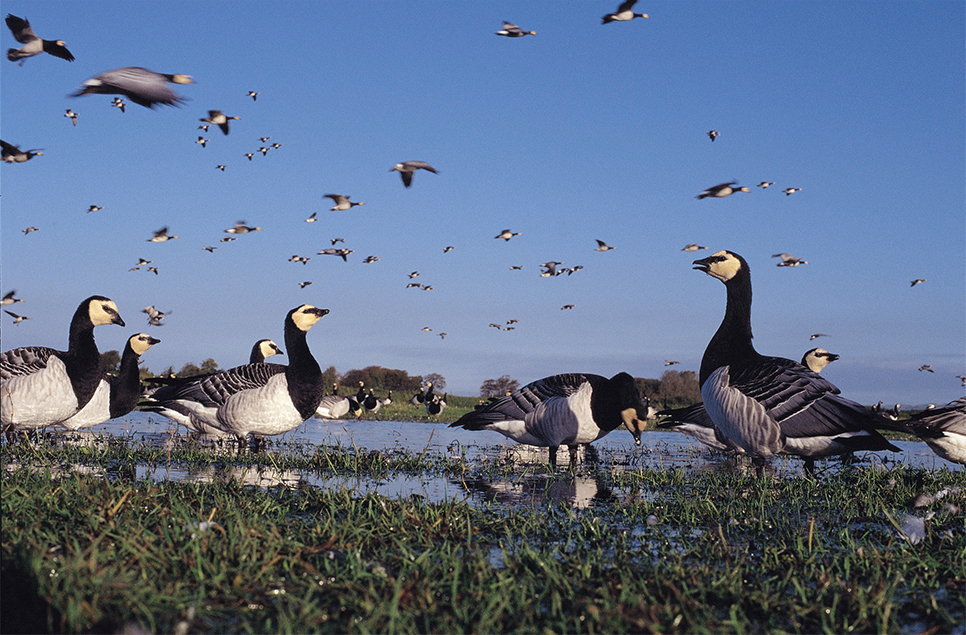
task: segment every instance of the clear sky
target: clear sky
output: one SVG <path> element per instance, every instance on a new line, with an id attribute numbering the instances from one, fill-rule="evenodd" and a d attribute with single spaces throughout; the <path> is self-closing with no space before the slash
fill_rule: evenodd
<path id="1" fill-rule="evenodd" d="M 266 336 L 280 343 L 286 311 L 305 302 L 332 310 L 308 335 L 319 364 L 343 371 L 373 365 L 444 375 L 451 393 L 475 395 L 483 380 L 507 373 L 523 383 L 563 371 L 659 377 L 668 358 L 693 371 L 724 312 L 725 288 L 690 264 L 720 248 L 741 253 L 751 265 L 755 294 L 753 322 L 759 352 L 797 359 L 815 344 L 843 356 L 823 372 L 846 396 L 865 403 L 945 403 L 965 393 L 956 375 L 966 375 L 966 146 L 963 2 L 638 2 L 651 19 L 601 25 L 617 0 L 557 2 L 75 2 L 7 0 L 2 12 L 28 18 L 40 38 L 64 40 L 77 59 L 72 63 L 46 55 L 0 65 L 2 139 L 45 154 L 25 164 L 2 164 L 2 289 L 26 300 L 6 308 L 32 319 L 18 325 L 2 314 L 2 348 L 41 344 L 66 349 L 69 317 L 82 299 L 96 293 L 115 299 L 128 326 L 96 329 L 100 350 L 121 349 L 129 334 L 144 330 L 163 340 L 143 358 L 152 371 L 212 357 L 224 368 L 246 362 L 253 341 Z M 187 101 L 180 107 L 114 109 L 107 94 L 68 98 L 90 76 L 125 65 L 191 75 L 197 84 L 174 87 Z M 209 108 L 239 117 L 227 137 L 212 127 L 206 149 L 194 143 Z M 417 172 L 409 190 L 389 168 L 403 160 L 427 160 L 439 173 Z M 735 179 L 752 190 L 722 199 L 695 200 L 706 187 Z M 572 275 L 542 278 L 539 264 L 552 260 L 585 267 Z M 337 213 L 323 193 L 344 193 L 366 205 Z M 539 35 L 515 39 L 494 36 L 505 19 Z M 147 305 L 172 312 L 163 327 L 147 327 Z M 239 219 L 263 230 L 219 242 Z M 810 262 L 795 268 L 776 268 L 777 252 L 789 252 Z M 349 259 L 316 254 L 343 236 Z M 163 225 L 181 238 L 160 244 L 145 242 Z M 263 135 L 283 146 L 248 160 Z M 152 260 L 160 274 L 129 270 L 141 258 Z M 431 291 L 405 287 L 413 270 Z M 507 242 L 493 238 L 506 228 L 523 234 Z M 63 115 L 68 107 L 80 114 L 75 128 Z M 4 27 L 2 48 L 19 46 Z M 519 319 L 511 332 L 488 327 Z M 306 265 L 287 261 L 294 254 L 313 257 Z M 597 253 L 595 238 L 617 248 Z M 691 241 L 711 250 L 682 252 Z"/>

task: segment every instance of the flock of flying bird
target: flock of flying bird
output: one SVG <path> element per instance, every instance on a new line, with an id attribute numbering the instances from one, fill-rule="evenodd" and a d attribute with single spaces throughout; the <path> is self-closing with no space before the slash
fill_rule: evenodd
<path id="1" fill-rule="evenodd" d="M 703 354 L 699 378 L 703 402 L 687 408 L 656 412 L 626 372 L 610 377 L 575 373 L 550 376 L 482 404 L 450 425 L 471 429 L 496 431 L 519 443 L 550 448 L 550 462 L 555 466 L 557 449 L 564 444 L 575 458 L 578 446 L 587 445 L 623 425 L 638 443 L 648 420 L 659 414 L 662 427 L 688 433 L 712 448 L 752 457 L 758 465 L 773 455 L 802 456 L 810 473 L 815 458 L 847 454 L 857 450 L 899 450 L 878 432 L 890 429 L 918 435 L 943 458 L 966 465 L 966 397 L 902 420 L 892 413 L 850 401 L 820 375 L 822 368 L 839 357 L 819 347 L 806 352 L 801 362 L 758 354 L 751 341 L 751 272 L 744 257 L 723 249 L 693 262 L 694 268 L 723 282 L 727 292 L 726 314 Z M 311 417 L 336 418 L 387 405 L 362 385 L 354 396 L 326 395 L 321 368 L 308 347 L 306 334 L 328 311 L 305 303 L 287 312 L 283 325 L 287 366 L 264 361 L 282 350 L 269 339 L 254 343 L 249 364 L 203 376 L 184 378 L 155 378 L 144 391 L 138 376 L 139 357 L 161 341 L 142 332 L 128 338 L 117 375 L 106 375 L 93 335 L 96 325 L 125 325 L 113 300 L 97 294 L 81 302 L 70 321 L 67 351 L 40 346 L 20 347 L 0 354 L 0 421 L 7 432 L 52 427 L 79 430 L 124 415 L 138 407 L 158 413 L 200 435 L 260 439 L 292 430 Z M 110 70 L 87 80 L 74 95 L 117 94 L 112 105 L 123 111 L 125 100 L 150 108 L 159 104 L 176 105 L 183 100 L 168 85 L 193 83 L 189 75 L 156 73 L 138 66 Z M 64 42 L 39 39 L 26 20 L 9 14 L 5 22 L 22 47 L 8 50 L 8 60 L 20 62 L 43 52 L 73 62 Z M 445 395 L 435 394 L 431 384 L 410 400 L 436 416 L 446 406 Z M 408 189 L 419 170 L 437 174 L 436 168 L 423 161 L 404 161 L 392 166 Z M 3 162 L 23 163 L 43 153 L 2 142 Z M 732 181 L 705 189 L 696 198 L 722 198 L 751 190 Z M 603 24 L 649 17 L 632 11 L 636 0 L 628 0 L 602 19 Z M 229 135 L 229 122 L 240 119 L 211 109 L 200 127 L 204 132 L 213 124 Z M 551 261 L 541 264 L 543 278 L 572 274 L 583 267 L 562 268 L 563 262 Z M 340 194 L 325 194 L 339 211 L 363 204 Z M 537 35 L 505 21 L 497 36 L 520 37 Z M 262 229 L 238 222 L 222 241 Z M 166 314 L 153 306 L 145 308 L 150 325 L 161 326 Z M 779 267 L 796 267 L 809 261 L 779 252 Z M 332 247 L 318 253 L 346 258 L 353 250 L 333 247 L 340 239 L 332 239 Z M 178 238 L 164 227 L 148 241 L 163 242 Z M 505 229 L 494 238 L 508 241 L 521 233 Z M 10 292 L 3 297 L 4 306 L 23 301 Z M 512 331 L 514 319 L 490 327 Z M 681 250 L 691 252 L 708 248 L 692 242 Z M 597 252 L 615 248 L 598 239 Z M 78 114 L 69 109 L 65 115 L 76 126 Z M 304 264 L 309 258 L 295 255 L 289 260 Z M 29 318 L 7 311 L 18 323 Z M 707 133 L 713 143 L 720 134 L 714 130 Z M 209 140 L 200 135 L 196 143 L 204 147 Z M 763 181 L 757 186 L 764 190 L 775 183 Z M 142 259 L 132 271 L 152 262 Z M 786 196 L 802 189 L 788 187 Z M 104 209 L 92 204 L 88 213 Z M 258 91 L 246 94 L 257 101 Z M 410 283 L 427 291 L 433 287 Z"/>

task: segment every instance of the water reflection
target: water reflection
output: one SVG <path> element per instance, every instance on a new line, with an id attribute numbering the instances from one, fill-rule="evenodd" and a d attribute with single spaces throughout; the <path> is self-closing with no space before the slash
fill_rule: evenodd
<path id="1" fill-rule="evenodd" d="M 614 493 L 595 477 L 567 475 L 554 476 L 545 474 L 525 476 L 513 479 L 490 480 L 479 478 L 467 479 L 453 484 L 465 484 L 469 492 L 473 493 L 482 501 L 516 507 L 522 506 L 539 507 L 549 503 L 564 504 L 579 509 L 587 508 L 596 503 L 614 500 Z"/>

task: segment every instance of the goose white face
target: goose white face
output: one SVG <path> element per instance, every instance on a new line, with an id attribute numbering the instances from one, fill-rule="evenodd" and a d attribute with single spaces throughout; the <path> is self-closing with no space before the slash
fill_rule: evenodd
<path id="1" fill-rule="evenodd" d="M 646 429 L 647 421 L 639 418 L 636 408 L 627 408 L 621 411 L 621 416 L 625 426 L 632 435 L 636 445 L 640 445 L 640 439 L 641 433 Z"/>
<path id="2" fill-rule="evenodd" d="M 154 338 L 147 334 L 143 333 L 139 333 L 131 337 L 129 340 L 132 350 L 139 356 L 143 354 L 154 345 L 161 342 L 161 340 Z"/>
<path id="3" fill-rule="evenodd" d="M 121 326 L 125 325 L 119 314 L 116 304 L 112 300 L 106 299 L 94 299 L 89 304 L 89 316 L 93 325 L 98 325 L 117 324 Z"/>
<path id="4" fill-rule="evenodd" d="M 695 268 L 704 272 L 724 282 L 732 279 L 742 267 L 741 261 L 732 253 L 726 250 L 721 250 L 704 259 L 694 261 Z"/>
<path id="5" fill-rule="evenodd" d="M 296 309 L 292 315 L 292 320 L 299 329 L 306 332 L 312 328 L 318 321 L 321 317 L 327 314 L 330 310 L 317 308 L 311 305 L 305 304 Z"/>
<path id="6" fill-rule="evenodd" d="M 276 344 L 276 343 L 270 340 L 265 340 L 260 343 L 260 350 L 264 358 L 268 358 L 277 354 L 282 354 L 281 350 Z"/>

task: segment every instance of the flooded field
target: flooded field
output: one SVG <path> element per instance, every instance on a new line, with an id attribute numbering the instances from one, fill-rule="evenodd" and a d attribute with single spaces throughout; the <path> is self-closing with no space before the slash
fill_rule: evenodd
<path id="1" fill-rule="evenodd" d="M 2 444 L 4 631 L 139 632 L 669 632 L 720 631 L 963 633 L 966 620 L 966 473 L 937 457 L 922 442 L 896 442 L 902 453 L 861 453 L 849 462 L 819 461 L 815 479 L 805 478 L 798 458 L 774 459 L 762 479 L 748 466 L 673 432 L 645 432 L 641 448 L 623 430 L 610 434 L 572 468 L 565 450 L 555 471 L 547 466 L 547 451 L 515 444 L 494 433 L 467 431 L 437 423 L 312 420 L 259 453 L 189 437 L 162 420 L 142 412 L 83 433 L 45 433 L 28 443 Z"/>

